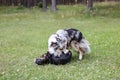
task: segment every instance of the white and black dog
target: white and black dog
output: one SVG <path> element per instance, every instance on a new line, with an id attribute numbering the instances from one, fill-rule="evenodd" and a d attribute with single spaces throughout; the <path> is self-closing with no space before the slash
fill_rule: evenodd
<path id="1" fill-rule="evenodd" d="M 88 42 L 80 31 L 76 29 L 71 28 L 69 29 L 63 29 L 59 30 L 54 34 L 51 35 L 48 40 L 48 49 L 49 53 L 54 54 L 54 56 L 59 56 L 63 53 L 61 52 L 68 53 L 69 51 L 69 47 L 71 47 L 76 51 L 79 53 L 79 59 L 81 60 L 85 52 L 86 53 L 90 53 L 90 49 L 89 44 L 90 46 L 89 42 Z"/>

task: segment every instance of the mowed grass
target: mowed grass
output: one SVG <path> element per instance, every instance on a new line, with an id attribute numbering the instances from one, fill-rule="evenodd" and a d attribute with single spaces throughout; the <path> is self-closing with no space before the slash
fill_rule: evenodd
<path id="1" fill-rule="evenodd" d="M 17 7 L 0 7 L 0 80 L 120 80 L 120 5 L 119 3 L 115 3 L 111 2 L 113 3 L 96 3 L 93 10 L 90 14 L 88 13 L 87 12 L 86 7 L 82 5 L 66 6 L 58 6 L 58 10 L 56 13 L 50 12 L 52 11 L 47 10 L 47 12 L 43 12 L 39 9 L 37 8 L 25 9 L 17 9 Z M 48 45 L 47 41 L 50 35 L 56 32 L 57 29 L 72 28 L 70 27 L 80 30 L 86 38 L 90 43 L 91 45 L 91 53 L 85 55 L 83 60 L 80 61 L 78 58 L 78 54 L 72 50 L 73 55 L 72 58 L 71 62 L 65 65 L 56 65 L 48 64 L 43 66 L 41 65 L 39 66 L 35 64 L 33 60 L 43 54 L 47 51 L 47 45 Z"/>

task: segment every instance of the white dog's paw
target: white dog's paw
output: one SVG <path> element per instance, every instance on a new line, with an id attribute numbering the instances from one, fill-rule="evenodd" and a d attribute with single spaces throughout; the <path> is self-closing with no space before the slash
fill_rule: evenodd
<path id="1" fill-rule="evenodd" d="M 79 56 L 79 60 L 82 60 L 82 57 L 84 56 L 80 55 Z"/>

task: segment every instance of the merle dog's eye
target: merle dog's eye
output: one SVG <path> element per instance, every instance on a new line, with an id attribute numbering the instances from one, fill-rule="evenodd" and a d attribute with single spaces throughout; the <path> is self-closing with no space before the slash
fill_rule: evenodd
<path id="1" fill-rule="evenodd" d="M 52 43 L 51 45 L 52 47 L 56 47 L 57 45 L 57 43 Z"/>
<path id="2" fill-rule="evenodd" d="M 60 38 L 56 38 L 56 39 L 59 43 L 61 40 Z"/>

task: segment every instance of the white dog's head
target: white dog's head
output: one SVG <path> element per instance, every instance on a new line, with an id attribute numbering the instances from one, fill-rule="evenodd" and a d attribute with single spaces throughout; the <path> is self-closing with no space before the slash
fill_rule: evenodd
<path id="1" fill-rule="evenodd" d="M 66 45 L 66 40 L 63 36 L 59 36 L 59 34 L 52 34 L 48 40 L 48 50 L 50 53 L 55 55 L 55 56 L 59 55 L 58 56 L 62 53 L 63 48 L 64 49 Z"/>

